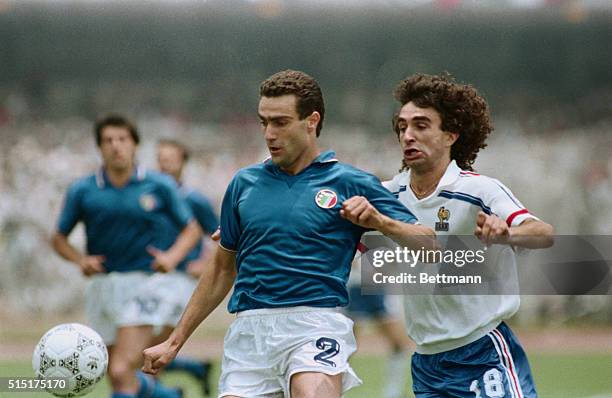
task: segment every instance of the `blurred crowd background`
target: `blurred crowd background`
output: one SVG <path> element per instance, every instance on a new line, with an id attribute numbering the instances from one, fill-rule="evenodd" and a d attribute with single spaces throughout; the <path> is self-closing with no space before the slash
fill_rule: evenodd
<path id="1" fill-rule="evenodd" d="M 0 303 L 0 315 L 68 313 L 81 310 L 85 280 L 76 269 L 54 255 L 48 244 L 68 183 L 100 165 L 92 130 L 93 119 L 114 110 L 135 119 L 143 135 L 138 162 L 155 169 L 157 139 L 174 138 L 187 143 L 193 155 L 185 180 L 209 196 L 218 209 L 226 185 L 238 169 L 267 157 L 256 116 L 259 82 L 274 72 L 289 68 L 303 70 L 318 79 L 324 91 L 327 111 L 321 147 L 335 149 L 340 159 L 388 179 L 397 172 L 401 155 L 389 121 L 397 106 L 392 97 L 394 85 L 409 74 L 451 72 L 459 81 L 474 84 L 491 104 L 495 130 L 475 165 L 476 171 L 495 176 L 508 185 L 531 211 L 555 226 L 559 234 L 612 235 L 612 3 L 605 0 L 482 0 L 292 1 L 288 0 L 164 1 L 0 1 Z M 608 297 L 526 297 L 518 319 L 526 323 L 567 322 L 612 322 L 612 300 Z M 85 243 L 81 231 L 72 237 L 81 244 Z"/>

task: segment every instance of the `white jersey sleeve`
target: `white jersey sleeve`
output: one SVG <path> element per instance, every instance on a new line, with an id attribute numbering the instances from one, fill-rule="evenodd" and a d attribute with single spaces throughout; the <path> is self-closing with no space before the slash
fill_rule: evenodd
<path id="1" fill-rule="evenodd" d="M 492 213 L 505 220 L 509 227 L 517 226 L 527 219 L 531 218 L 537 220 L 538 218 L 531 214 L 525 207 L 513 194 L 510 190 L 497 179 L 482 176 L 483 184 L 486 188 L 484 193 L 485 201 Z"/>

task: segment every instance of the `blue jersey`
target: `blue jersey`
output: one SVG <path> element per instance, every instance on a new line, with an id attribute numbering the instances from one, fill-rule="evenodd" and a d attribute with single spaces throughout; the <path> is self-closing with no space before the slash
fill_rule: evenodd
<path id="1" fill-rule="evenodd" d="M 102 255 L 106 258 L 103 264 L 108 272 L 115 271 L 123 272 L 139 270 L 153 272 L 151 266 L 153 259 L 145 249 L 150 246 L 163 250 L 168 249 L 175 242 L 178 232 L 169 234 L 165 227 L 169 224 L 173 224 L 176 231 L 181 231 L 194 217 L 185 202 L 181 199 L 176 185 L 172 178 L 162 174 L 138 168 L 125 186 L 119 188 L 112 185 L 102 168 L 96 173 L 78 180 L 70 186 L 59 219 L 57 227 L 58 232 L 68 236 L 78 221 L 84 221 L 87 239 L 87 251 L 89 255 Z M 185 268 L 184 261 L 178 267 Z"/>
<path id="2" fill-rule="evenodd" d="M 203 195 L 196 190 L 193 189 L 184 185 L 181 185 L 180 190 L 182 196 L 186 201 L 192 211 L 195 218 L 205 232 L 212 235 L 217 229 L 219 225 L 219 220 L 209 200 Z"/>
<path id="3" fill-rule="evenodd" d="M 181 195 L 192 211 L 195 218 L 204 231 L 209 234 L 213 234 L 219 226 L 219 220 L 208 199 L 204 195 L 193 189 L 184 185 L 180 185 L 180 191 Z M 203 250 L 202 242 L 200 241 L 190 252 L 185 259 L 187 261 L 191 261 L 200 258 Z"/>
<path id="4" fill-rule="evenodd" d="M 339 216 L 342 202 L 356 195 L 364 196 L 382 213 L 394 219 L 410 223 L 416 222 L 414 215 L 381 185 L 380 181 L 374 176 L 336 160 L 333 152 L 328 151 L 316 158 L 312 164 L 296 175 L 289 175 L 269 160 L 263 163 L 240 170 L 230 183 L 223 199 L 221 215 L 221 247 L 236 252 L 237 272 L 234 290 L 227 309 L 232 312 L 261 308 L 273 308 L 297 306 L 331 307 L 344 306 L 348 303 L 347 281 L 351 263 L 361 236 L 365 229 Z"/>

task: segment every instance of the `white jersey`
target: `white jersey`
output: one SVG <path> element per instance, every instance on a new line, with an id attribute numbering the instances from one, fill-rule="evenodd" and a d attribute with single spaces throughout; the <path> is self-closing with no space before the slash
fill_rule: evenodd
<path id="1" fill-rule="evenodd" d="M 476 227 L 476 218 L 479 211 L 499 216 L 511 226 L 519 225 L 528 218 L 534 218 L 503 184 L 497 180 L 471 172 L 461 170 L 453 160 L 433 193 L 426 198 L 417 199 L 410 187 L 410 171 L 398 174 L 390 181 L 384 182 L 385 187 L 397 196 L 417 217 L 420 223 L 435 230 L 437 235 L 472 235 Z M 520 299 L 518 295 L 407 295 L 403 298 L 406 317 L 407 332 L 417 345 L 417 352 L 424 354 L 432 354 L 457 348 L 470 343 L 484 336 L 493 329 L 503 320 L 513 315 L 519 309 Z M 499 260 L 506 263 L 511 276 L 516 278 L 516 260 L 514 252 L 510 247 L 505 247 Z M 443 215 L 441 220 L 439 214 Z"/>

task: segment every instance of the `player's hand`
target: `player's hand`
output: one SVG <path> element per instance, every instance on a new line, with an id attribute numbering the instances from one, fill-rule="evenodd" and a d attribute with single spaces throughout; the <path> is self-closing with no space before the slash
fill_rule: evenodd
<path id="1" fill-rule="evenodd" d="M 362 227 L 370 229 L 379 229 L 383 223 L 383 216 L 364 196 L 354 196 L 342 202 L 342 208 L 340 211 L 340 215 L 351 222 Z"/>
<path id="2" fill-rule="evenodd" d="M 191 261 L 188 263 L 187 268 L 187 273 L 193 277 L 195 278 L 199 278 L 203 272 L 205 268 L 206 262 L 204 259 L 196 259 L 198 260 Z"/>
<path id="3" fill-rule="evenodd" d="M 90 276 L 98 273 L 102 273 L 107 272 L 103 265 L 104 260 L 105 262 L 105 257 L 100 255 L 94 255 L 92 256 L 83 256 L 78 264 L 83 275 Z"/>
<path id="4" fill-rule="evenodd" d="M 481 211 L 477 214 L 476 223 L 476 228 L 474 233 L 484 244 L 505 244 L 510 242 L 510 229 L 504 220 L 495 215 L 488 215 Z"/>
<path id="5" fill-rule="evenodd" d="M 218 229 L 211 235 L 211 239 L 214 241 L 220 241 L 221 237 L 221 232 L 220 228 L 216 228 Z"/>
<path id="6" fill-rule="evenodd" d="M 179 261 L 174 258 L 169 252 L 160 250 L 154 247 L 150 246 L 146 248 L 148 252 L 153 258 L 151 266 L 155 271 L 163 273 L 167 273 L 173 271 L 178 265 Z"/>
<path id="7" fill-rule="evenodd" d="M 175 358 L 178 352 L 171 346 L 170 340 L 167 340 L 157 345 L 143 350 L 144 362 L 141 370 L 145 373 L 153 375 L 157 375 L 158 372 Z"/>

